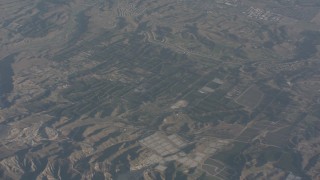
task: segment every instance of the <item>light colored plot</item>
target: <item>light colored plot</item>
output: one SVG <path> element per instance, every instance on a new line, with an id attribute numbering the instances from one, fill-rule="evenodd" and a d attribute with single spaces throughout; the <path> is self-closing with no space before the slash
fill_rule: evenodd
<path id="1" fill-rule="evenodd" d="M 188 102 L 184 100 L 181 100 L 177 101 L 173 106 L 172 104 L 171 109 L 177 109 L 186 107 L 188 104 Z"/>
<path id="2" fill-rule="evenodd" d="M 214 82 L 221 85 L 225 83 L 220 79 L 218 78 L 214 78 L 213 82 Z"/>
<path id="3" fill-rule="evenodd" d="M 213 93 L 215 90 L 209 87 L 205 86 L 203 87 L 198 91 L 201 93 Z"/>
<path id="4" fill-rule="evenodd" d="M 180 151 L 180 148 L 182 148 L 186 145 L 187 145 L 185 141 L 182 138 L 175 134 L 168 136 L 159 132 L 156 133 L 143 139 L 139 141 L 141 144 L 154 151 L 162 156 L 165 156 L 176 153 Z"/>

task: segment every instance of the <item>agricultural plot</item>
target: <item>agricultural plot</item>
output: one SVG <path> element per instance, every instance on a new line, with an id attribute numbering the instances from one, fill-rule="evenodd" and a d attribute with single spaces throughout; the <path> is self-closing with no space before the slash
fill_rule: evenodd
<path id="1" fill-rule="evenodd" d="M 250 110 L 254 110 L 253 109 L 258 106 L 264 95 L 259 89 L 257 86 L 253 85 L 243 92 L 236 100 L 236 102 L 246 107 Z"/>
<path id="2" fill-rule="evenodd" d="M 269 119 L 269 120 L 274 122 L 281 121 L 282 119 L 280 115 L 282 111 L 283 112 L 284 112 L 292 100 L 291 99 L 289 94 L 284 94 L 286 93 L 279 92 L 276 96 L 272 97 L 272 99 L 267 106 L 267 107 L 264 108 L 263 112 Z"/>
<path id="3" fill-rule="evenodd" d="M 163 157 L 168 155 L 173 154 L 181 150 L 179 149 L 183 147 L 187 144 L 180 137 L 176 135 L 166 136 L 160 133 L 156 133 L 152 135 L 145 138 L 141 140 L 140 141 L 141 144 L 151 149 Z"/>
<path id="4" fill-rule="evenodd" d="M 209 136 L 218 138 L 227 139 L 233 139 L 235 138 L 240 134 L 244 127 L 240 125 L 232 125 L 225 122 L 221 123 L 220 123 L 216 126 L 211 129 L 207 132 L 205 134 Z"/>
<path id="5" fill-rule="evenodd" d="M 135 16 L 137 16 L 143 14 L 146 9 L 141 9 L 143 8 L 136 7 L 135 3 L 124 1 L 119 1 L 117 2 L 116 15 L 118 17 Z"/>
<path id="6" fill-rule="evenodd" d="M 231 122 L 235 122 L 237 121 L 242 122 L 247 115 L 246 114 L 242 109 L 242 108 L 235 105 L 228 99 L 221 96 L 217 93 L 210 94 L 206 96 L 202 95 L 202 93 L 196 92 L 199 94 L 190 94 L 190 99 L 197 100 L 196 102 L 190 103 L 190 107 L 188 110 L 189 115 L 200 121 L 212 121 L 219 120 Z M 232 112 L 232 114 L 229 113 Z"/>
<path id="7" fill-rule="evenodd" d="M 223 169 L 219 174 L 218 173 L 216 177 L 220 177 L 222 179 L 231 179 L 229 180 L 234 179 L 236 178 L 236 174 L 234 170 L 230 168 L 227 168 Z"/>
<path id="8" fill-rule="evenodd" d="M 210 158 L 208 158 L 204 163 L 204 164 L 216 167 L 216 169 L 218 169 L 223 170 L 221 169 L 225 168 L 225 165 L 224 165 L 220 162 Z"/>
<path id="9" fill-rule="evenodd" d="M 246 90 L 248 86 L 246 85 L 248 84 L 239 84 L 235 86 L 234 85 L 233 89 L 230 90 L 226 95 L 227 98 L 234 99 L 238 98 L 241 94 L 242 93 Z"/>
<path id="10" fill-rule="evenodd" d="M 235 173 L 234 170 L 233 170 L 222 163 L 218 161 L 211 158 L 210 158 L 206 160 L 202 166 L 202 170 L 206 172 L 207 173 L 207 177 L 209 178 L 226 179 L 231 179 L 235 177 Z"/>
<path id="11" fill-rule="evenodd" d="M 179 60 L 184 57 L 174 57 L 175 62 L 170 61 L 170 56 L 173 55 L 170 51 L 164 51 L 158 57 L 154 58 L 155 47 L 151 46 L 144 46 L 137 49 L 135 45 L 130 46 L 126 46 L 120 43 L 115 43 L 107 48 L 103 48 L 99 46 L 93 46 L 86 50 L 89 44 L 100 44 L 98 40 L 94 40 L 86 44 L 75 49 L 71 49 L 55 57 L 59 59 L 69 59 L 69 64 L 72 64 L 71 58 L 82 52 L 81 48 L 90 53 L 84 53 L 97 63 L 91 68 L 84 66 L 83 70 L 70 75 L 70 80 L 74 82 L 73 87 L 64 90 L 63 95 L 65 98 L 73 102 L 77 102 L 77 104 L 64 109 L 62 114 L 69 114 L 72 116 L 78 114 L 76 112 L 87 113 L 91 116 L 98 114 L 102 117 L 106 117 L 111 115 L 117 103 L 122 102 L 123 106 L 130 109 L 137 109 L 143 102 L 154 101 L 159 98 L 166 98 L 174 100 L 179 98 L 188 96 L 192 90 L 195 90 L 207 82 L 200 74 L 190 73 L 190 68 L 182 68 L 184 63 L 190 63 L 185 61 Z M 94 72 L 96 79 L 86 79 L 85 77 L 90 75 Z M 134 72 L 133 69 L 138 69 L 147 73 L 147 75 Z M 123 53 L 122 49 L 126 49 L 126 53 Z M 106 38 L 111 37 L 107 33 Z M 104 79 L 103 81 L 98 79 Z M 103 37 L 101 40 L 104 41 Z"/>
<path id="12" fill-rule="evenodd" d="M 271 144 L 275 146 L 282 147 L 286 147 L 289 143 L 289 139 L 285 137 L 291 136 L 290 135 L 294 129 L 290 126 L 286 126 L 288 127 L 285 127 L 275 131 L 270 131 L 265 138 L 264 142 L 267 144 Z"/>
<path id="13" fill-rule="evenodd" d="M 272 13 L 272 12 L 257 8 L 251 7 L 247 10 L 247 12 L 246 13 L 248 17 L 257 19 L 261 20 L 277 22 L 281 19 L 281 18 L 282 17 L 277 14 Z"/>

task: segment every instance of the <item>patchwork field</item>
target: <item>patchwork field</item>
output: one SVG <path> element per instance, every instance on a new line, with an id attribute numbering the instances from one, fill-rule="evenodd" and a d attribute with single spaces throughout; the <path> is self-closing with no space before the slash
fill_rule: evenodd
<path id="1" fill-rule="evenodd" d="M 316 0 L 301 1 L 281 0 L 262 1 L 242 0 L 118 0 L 33 0 L 15 1 L 1 0 L 0 8 L 0 179 L 182 179 L 319 179 L 319 142 L 320 126 L 318 122 L 320 117 L 319 48 L 320 43 L 319 4 Z"/>

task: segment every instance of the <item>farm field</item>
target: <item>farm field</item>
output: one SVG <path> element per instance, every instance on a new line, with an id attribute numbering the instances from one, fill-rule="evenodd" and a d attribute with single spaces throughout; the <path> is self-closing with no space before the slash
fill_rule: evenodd
<path id="1" fill-rule="evenodd" d="M 263 0 L 259 1 L 247 0 L 118 0 L 23 0 L 1 0 L 0 8 L 0 179 L 149 179 L 198 180 L 211 179 L 224 180 L 247 179 L 319 179 L 320 91 L 319 74 L 320 16 L 318 0 Z"/>

